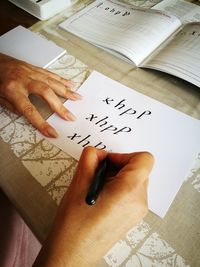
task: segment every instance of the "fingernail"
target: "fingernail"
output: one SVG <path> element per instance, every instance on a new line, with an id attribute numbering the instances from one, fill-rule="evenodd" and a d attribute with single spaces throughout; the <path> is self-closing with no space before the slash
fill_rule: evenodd
<path id="1" fill-rule="evenodd" d="M 79 100 L 83 99 L 83 96 L 76 92 L 73 92 L 72 95 L 73 95 L 75 100 Z"/>
<path id="2" fill-rule="evenodd" d="M 48 136 L 49 137 L 53 137 L 54 138 L 58 137 L 58 134 L 54 128 L 50 127 L 49 126 L 46 130 L 46 132 Z"/>
<path id="3" fill-rule="evenodd" d="M 76 120 L 76 118 L 72 113 L 68 112 L 64 114 L 66 115 L 64 116 L 66 120 L 72 121 Z"/>
<path id="4" fill-rule="evenodd" d="M 75 83 L 73 81 L 69 80 L 68 80 L 66 84 L 68 87 L 74 87 L 75 85 Z"/>

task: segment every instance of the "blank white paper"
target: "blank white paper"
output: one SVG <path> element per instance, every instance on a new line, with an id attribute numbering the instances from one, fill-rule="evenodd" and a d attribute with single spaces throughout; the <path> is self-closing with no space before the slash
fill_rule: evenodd
<path id="1" fill-rule="evenodd" d="M 17 26 L 17 27 L 11 30 L 0 37 L 0 53 L 2 53 L 34 65 L 45 68 L 49 66 L 53 62 L 64 54 L 66 51 L 62 48 L 56 45 L 56 44 L 21 26 Z"/>

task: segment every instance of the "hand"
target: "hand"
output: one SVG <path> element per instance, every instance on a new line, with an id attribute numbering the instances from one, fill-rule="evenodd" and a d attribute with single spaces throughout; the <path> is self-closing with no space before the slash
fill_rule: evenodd
<path id="1" fill-rule="evenodd" d="M 13 112 L 16 112 L 26 117 L 29 122 L 43 134 L 48 137 L 57 137 L 57 133 L 54 128 L 47 123 L 41 116 L 35 107 L 28 98 L 30 94 L 34 94 L 43 98 L 49 105 L 54 112 L 64 119 L 69 120 L 74 120 L 75 118 L 73 114 L 63 106 L 57 95 L 72 100 L 77 100 L 82 97 L 78 94 L 70 90 L 74 86 L 72 82 L 48 71 L 2 54 L 0 54 L 0 104 Z"/>
<path id="2" fill-rule="evenodd" d="M 53 229 L 46 243 L 43 247 L 34 267 L 80 267 L 78 266 L 90 267 L 95 266 L 97 262 L 118 240 L 124 236 L 129 229 L 137 224 L 147 214 L 147 193 L 148 177 L 153 165 L 153 159 L 152 155 L 146 152 L 128 154 L 107 154 L 107 152 L 88 147 L 83 152 L 74 178 L 60 205 Z M 106 182 L 94 206 L 89 206 L 84 202 L 96 168 L 100 162 L 108 155 L 110 160 L 112 169 L 106 178 Z"/>

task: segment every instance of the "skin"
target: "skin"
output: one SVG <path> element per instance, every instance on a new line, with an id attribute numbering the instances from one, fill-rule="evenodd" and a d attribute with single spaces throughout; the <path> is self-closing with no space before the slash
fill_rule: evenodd
<path id="1" fill-rule="evenodd" d="M 95 266 L 97 263 L 115 243 L 125 235 L 129 229 L 141 221 L 147 213 L 148 209 L 147 200 L 147 195 L 148 177 L 153 165 L 153 156 L 147 152 L 134 153 L 128 154 L 108 154 L 107 152 L 90 147 L 87 147 L 83 152 L 76 172 L 72 182 L 59 207 L 54 226 L 33 267 L 80 267 L 78 266 L 90 267 Z M 107 155 L 111 163 L 111 169 L 106 176 L 106 182 L 94 206 L 87 205 L 85 201 L 86 196 L 97 166 Z"/>
<path id="2" fill-rule="evenodd" d="M 148 210 L 147 195 L 148 177 L 151 171 L 153 164 L 153 156 L 147 152 L 142 152 L 127 154 L 115 154 L 100 150 L 90 147 L 86 147 L 83 151 L 74 177 L 71 184 L 63 198 L 59 207 L 54 225 L 33 267 L 91 267 L 96 265 L 99 259 L 103 257 L 108 250 L 120 239 L 124 236 L 127 231 L 138 223 L 146 215 Z M 62 105 L 57 95 L 74 100 L 82 99 L 77 93 L 71 91 L 72 83 L 52 73 L 23 62 L 4 55 L 0 54 L 0 104 L 13 111 L 23 115 L 43 134 L 49 137 L 57 137 L 57 132 L 44 120 L 36 109 L 29 100 L 29 95 L 34 94 L 43 98 L 49 105 L 53 111 L 66 120 L 75 120 L 74 115 Z M 94 206 L 87 205 L 85 201 L 86 196 L 98 165 L 107 156 L 110 161 L 110 168 L 106 174 L 106 182 Z"/>
<path id="3" fill-rule="evenodd" d="M 13 112 L 23 115 L 28 121 L 44 135 L 48 137 L 57 137 L 58 135 L 55 129 L 44 120 L 38 111 L 29 99 L 29 95 L 34 94 L 44 99 L 48 104 L 52 110 L 65 120 L 76 120 L 75 116 L 63 106 L 58 96 L 60 96 L 72 100 L 78 100 L 82 98 L 78 93 L 72 91 L 73 84 L 72 82 L 46 70 L 34 66 L 27 63 L 2 54 L 0 54 L 0 104 Z"/>

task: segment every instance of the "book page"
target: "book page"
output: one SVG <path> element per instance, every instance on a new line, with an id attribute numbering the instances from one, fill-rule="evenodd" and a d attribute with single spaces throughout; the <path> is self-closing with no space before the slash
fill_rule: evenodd
<path id="1" fill-rule="evenodd" d="M 183 27 L 183 28 L 168 45 L 150 60 L 146 62 L 144 67 L 152 68 L 163 71 L 176 76 L 185 80 L 192 83 L 200 88 L 200 23 L 190 23 Z"/>
<path id="2" fill-rule="evenodd" d="M 162 217 L 165 215 L 176 194 L 186 177 L 200 149 L 199 137 L 200 135 L 200 122 L 157 101 L 123 85 L 97 72 L 93 72 L 85 82 L 81 86 L 78 91 L 84 98 L 80 101 L 66 101 L 65 106 L 74 113 L 77 118 L 75 121 L 65 121 L 55 114 L 50 117 L 47 121 L 55 128 L 59 134 L 59 138 L 46 138 L 51 142 L 78 160 L 84 147 L 88 146 L 92 146 L 109 151 L 123 153 L 127 153 L 137 151 L 149 151 L 155 156 L 155 165 L 151 174 L 149 182 L 149 208 L 155 213 Z"/>
<path id="3" fill-rule="evenodd" d="M 181 0 L 164 0 L 151 8 L 153 9 L 166 11 L 174 15 L 178 18 L 184 23 L 191 22 L 200 21 L 200 6 Z"/>
<path id="4" fill-rule="evenodd" d="M 64 22 L 58 25 L 63 29 L 68 31 L 96 45 L 119 54 L 132 61 L 137 65 L 140 63 L 150 54 L 180 26 L 181 22 L 172 15 L 167 15 L 159 11 L 139 9 L 134 9 L 133 6 L 120 3 L 117 1 L 106 0 L 102 1 L 96 1 Z"/>

